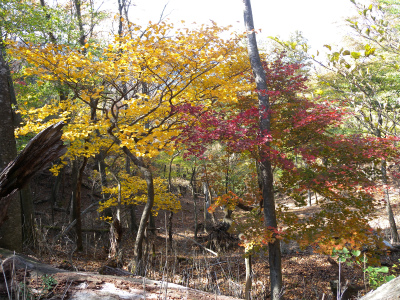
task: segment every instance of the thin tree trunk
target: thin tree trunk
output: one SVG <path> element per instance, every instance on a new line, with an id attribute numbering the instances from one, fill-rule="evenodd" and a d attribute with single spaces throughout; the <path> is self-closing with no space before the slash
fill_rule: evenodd
<path id="1" fill-rule="evenodd" d="M 172 252 L 172 247 L 173 237 L 172 232 L 173 222 L 172 224 L 173 217 L 173 213 L 174 212 L 170 211 L 168 217 L 168 226 L 167 224 L 168 230 L 168 245 Z M 172 165 L 173 161 L 180 153 L 180 151 L 179 151 L 173 155 L 170 161 L 169 167 L 168 182 L 168 190 L 171 194 L 172 190 Z"/>
<path id="2" fill-rule="evenodd" d="M 136 221 L 136 206 L 135 204 L 131 204 L 129 207 L 130 219 L 130 228 L 131 232 L 136 233 L 138 229 L 138 227 Z M 129 157 L 126 157 L 125 168 L 125 170 L 128 175 L 132 175 L 131 169 L 130 166 L 130 161 Z"/>
<path id="3" fill-rule="evenodd" d="M 204 231 L 206 232 L 210 229 L 210 225 L 211 215 L 208 211 L 208 207 L 209 208 L 211 204 L 210 205 L 211 200 L 210 199 L 210 195 L 208 186 L 207 182 L 203 182 L 203 193 L 205 198 L 204 203 Z"/>
<path id="4" fill-rule="evenodd" d="M 143 242 L 145 231 L 151 212 L 152 208 L 154 204 L 154 186 L 152 173 L 149 167 L 144 163 L 143 159 L 138 157 L 134 156 L 126 146 L 122 147 L 122 149 L 124 152 L 131 160 L 140 170 L 147 185 L 147 201 L 143 210 L 134 246 L 134 260 L 132 265 L 131 263 L 131 272 L 135 272 L 135 273 L 140 275 L 144 275 L 144 269 L 142 265 L 143 247 Z"/>
<path id="5" fill-rule="evenodd" d="M 47 33 L 50 41 L 51 43 L 56 44 L 57 42 L 56 38 L 53 32 L 52 31 L 48 31 Z M 40 3 L 42 7 L 46 7 L 46 4 L 44 0 L 40 0 Z M 50 14 L 46 13 L 46 18 L 49 22 L 51 19 L 51 18 Z"/>
<path id="6" fill-rule="evenodd" d="M 173 240 L 173 221 L 173 216 L 174 214 L 171 210 L 168 215 L 168 246 L 171 250 L 172 252 L 173 248 L 172 246 Z"/>
<path id="7" fill-rule="evenodd" d="M 132 233 L 137 233 L 138 229 L 138 227 L 136 219 L 136 205 L 132 204 L 131 204 L 129 208 L 130 218 L 130 229 Z"/>
<path id="8" fill-rule="evenodd" d="M 121 214 L 121 183 L 120 181 L 114 173 L 113 175 L 118 184 L 118 195 L 117 210 L 115 215 L 113 218 L 110 228 L 110 251 L 109 258 L 111 259 L 115 259 L 118 265 L 120 261 L 120 244 L 122 237 Z"/>
<path id="9" fill-rule="evenodd" d="M 147 185 L 147 190 L 148 198 L 142 214 L 134 246 L 135 268 L 136 274 L 144 276 L 144 269 L 142 265 L 142 256 L 143 252 L 142 248 L 145 231 L 148 220 L 149 219 L 154 202 L 154 190 L 153 177 L 150 169 L 145 169 L 147 170 L 143 170 L 143 175 Z"/>
<path id="10" fill-rule="evenodd" d="M 60 82 L 58 82 L 57 87 L 58 92 L 60 101 L 62 102 L 66 100 L 67 100 L 68 96 L 66 91 L 66 87 L 63 87 L 63 84 Z M 52 44 L 57 44 L 57 39 L 55 35 L 52 31 L 49 30 L 47 33 L 49 40 Z M 46 7 L 46 4 L 44 0 L 40 0 L 40 3 L 42 7 Z M 49 21 L 51 21 L 51 15 L 48 13 L 46 13 L 46 19 Z"/>
<path id="11" fill-rule="evenodd" d="M 75 0 L 73 1 L 76 11 L 76 13 L 78 22 L 78 26 L 80 35 L 79 40 L 78 39 L 80 45 L 83 46 L 85 45 L 85 41 L 86 37 L 83 26 L 83 22 L 81 8 L 81 0 Z M 83 49 L 84 53 L 86 52 L 86 48 Z"/>
<path id="12" fill-rule="evenodd" d="M 104 161 L 106 154 L 105 150 L 100 150 L 99 154 L 95 155 L 95 159 L 97 166 L 97 170 L 99 171 L 102 197 L 104 201 L 109 198 L 109 194 L 107 193 L 103 193 L 103 188 L 108 186 L 107 182 L 106 165 Z M 106 217 L 112 217 L 112 211 L 111 207 L 107 207 L 103 212 L 103 216 Z"/>
<path id="13" fill-rule="evenodd" d="M 78 160 L 74 160 L 75 166 L 73 165 L 73 170 L 76 172 L 71 175 L 77 178 L 73 180 L 73 201 L 72 220 L 77 220 L 75 227 L 76 232 L 77 236 L 77 250 L 82 252 L 83 248 L 82 230 L 81 207 L 81 189 L 84 169 L 85 169 L 88 160 L 85 156 L 80 166 L 79 167 Z"/>
<path id="14" fill-rule="evenodd" d="M 224 210 L 224 216 L 222 222 L 227 231 L 230 227 L 233 222 L 232 217 L 232 210 L 230 210 L 225 207 Z M 225 174 L 225 194 L 228 194 L 229 182 L 229 158 L 228 156 L 227 168 Z"/>
<path id="15" fill-rule="evenodd" d="M 52 188 L 50 199 L 51 211 L 52 223 L 54 223 L 54 206 L 56 205 L 57 201 L 57 197 L 60 187 L 62 179 L 62 174 L 64 173 L 58 172 L 60 173 L 56 176 L 55 181 Z"/>
<path id="16" fill-rule="evenodd" d="M 198 230 L 198 220 L 197 201 L 196 187 L 195 183 L 196 179 L 195 180 L 196 174 L 196 167 L 193 167 L 190 183 L 191 188 L 192 192 L 193 201 L 194 205 L 194 222 L 195 220 L 194 229 L 194 236 L 195 240 L 197 240 Z"/>
<path id="17" fill-rule="evenodd" d="M 245 288 L 245 298 L 246 300 L 250 300 L 251 298 L 252 280 L 252 275 L 251 277 L 252 269 L 251 255 L 246 251 L 245 262 L 246 275 Z"/>
<path id="18" fill-rule="evenodd" d="M 32 243 L 33 241 L 34 233 L 33 235 L 34 225 L 34 209 L 32 196 L 29 182 L 28 184 L 19 191 L 20 198 L 22 211 L 22 216 L 23 242 L 26 243 Z"/>
<path id="19" fill-rule="evenodd" d="M 244 6 L 244 20 L 247 33 L 248 43 L 248 49 L 249 57 L 255 80 L 258 92 L 260 123 L 260 134 L 268 134 L 270 131 L 269 99 L 266 93 L 268 89 L 265 75 L 259 55 L 255 33 L 250 0 L 243 0 Z M 277 228 L 277 223 L 273 187 L 273 176 L 271 164 L 267 153 L 261 151 L 260 166 L 260 171 L 262 186 L 263 203 L 265 224 L 267 228 L 273 230 Z M 280 243 L 278 239 L 275 239 L 268 244 L 269 254 L 270 274 L 271 290 L 272 300 L 277 300 L 281 298 L 282 282 L 281 254 L 280 247 Z M 266 148 L 268 149 L 269 145 L 267 142 Z"/>
<path id="20" fill-rule="evenodd" d="M 151 234 L 155 235 L 156 231 L 155 231 L 156 229 L 155 216 L 151 214 L 150 213 L 148 225 L 148 230 Z"/>
<path id="21" fill-rule="evenodd" d="M 385 193 L 386 209 L 388 217 L 390 228 L 391 233 L 393 242 L 398 243 L 400 240 L 397 228 L 392 209 L 390 202 L 389 194 L 388 183 L 386 168 L 386 161 L 382 161 L 381 170 L 382 171 L 383 181 L 385 185 Z"/>
<path id="22" fill-rule="evenodd" d="M 389 198 L 387 198 L 386 203 L 386 209 L 389 221 L 392 239 L 393 242 L 398 243 L 400 239 L 399 240 L 399 235 L 397 229 L 396 223 L 394 217 L 394 216 L 390 202 Z"/>
<path id="23" fill-rule="evenodd" d="M 154 202 L 154 186 L 152 173 L 149 165 L 145 163 L 142 157 L 136 157 L 126 146 L 122 146 L 123 151 L 139 169 L 142 174 L 147 186 L 147 201 L 143 210 L 137 234 L 134 246 L 134 260 L 131 264 L 130 270 L 131 269 L 137 274 L 144 274 L 144 269 L 142 268 L 143 242 L 145 231 Z M 114 123 L 108 130 L 109 135 L 114 141 L 117 145 L 121 145 L 121 141 L 114 135 L 112 131 L 115 126 Z"/>

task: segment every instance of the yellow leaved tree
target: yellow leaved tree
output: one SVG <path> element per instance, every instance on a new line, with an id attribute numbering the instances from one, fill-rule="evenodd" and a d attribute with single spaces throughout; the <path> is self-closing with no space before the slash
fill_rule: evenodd
<path id="1" fill-rule="evenodd" d="M 145 226 L 154 205 L 163 208 L 174 209 L 178 205 L 176 201 L 161 202 L 162 197 L 154 196 L 161 191 L 154 188 L 161 183 L 155 185 L 150 167 L 151 159 L 162 151 L 173 152 L 178 146 L 173 139 L 179 135 L 182 122 L 180 107 L 201 104 L 204 110 L 217 106 L 219 102 L 237 102 L 237 96 L 250 89 L 249 84 L 242 75 L 249 67 L 245 49 L 240 43 L 242 37 L 236 36 L 226 40 L 219 36 L 229 28 L 221 28 L 214 24 L 196 29 L 175 29 L 173 25 L 165 23 L 151 24 L 146 28 L 131 27 L 130 34 L 117 36 L 107 45 L 87 44 L 80 49 L 72 49 L 66 45 L 58 45 L 48 44 L 44 46 L 31 44 L 11 47 L 14 56 L 27 62 L 30 67 L 25 69 L 26 74 L 35 76 L 42 82 L 56 82 L 68 86 L 70 92 L 66 100 L 53 100 L 51 104 L 40 108 L 21 112 L 26 118 L 26 124 L 18 130 L 17 134 L 21 135 L 33 131 L 38 131 L 52 123 L 62 120 L 67 123 L 63 137 L 69 148 L 65 158 L 84 157 L 88 158 L 102 152 L 122 153 L 130 159 L 141 172 L 140 178 L 128 178 L 124 175 L 119 176 L 126 183 L 122 185 L 124 195 L 121 199 L 146 203 L 141 219 L 135 244 L 135 265 L 139 273 L 142 254 L 142 244 Z M 130 183 L 135 179 L 146 187 L 145 196 L 133 190 L 135 185 Z"/>

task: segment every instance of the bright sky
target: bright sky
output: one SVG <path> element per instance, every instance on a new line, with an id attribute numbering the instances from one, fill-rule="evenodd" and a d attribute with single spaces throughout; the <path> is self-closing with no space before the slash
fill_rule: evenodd
<path id="1" fill-rule="evenodd" d="M 252 6 L 255 28 L 263 30 L 258 39 L 265 39 L 269 36 L 279 36 L 283 39 L 287 39 L 291 33 L 297 30 L 302 31 L 314 50 L 321 49 L 324 44 L 339 42 L 344 30 L 344 19 L 356 14 L 353 4 L 348 0 L 252 0 Z M 219 25 L 233 25 L 235 30 L 244 31 L 243 18 L 243 0 L 136 0 L 132 2 L 137 6 L 131 8 L 132 17 L 131 21 L 141 24 L 145 24 L 150 20 L 157 22 L 164 7 L 167 4 L 164 14 L 174 23 L 184 20 L 188 23 L 195 22 L 199 24 L 206 23 L 213 19 Z"/>

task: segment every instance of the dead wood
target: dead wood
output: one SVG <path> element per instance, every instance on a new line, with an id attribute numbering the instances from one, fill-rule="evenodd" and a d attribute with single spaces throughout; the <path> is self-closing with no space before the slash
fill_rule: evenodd
<path id="1" fill-rule="evenodd" d="M 52 162 L 57 159 L 67 151 L 61 139 L 62 133 L 63 122 L 60 122 L 48 127 L 35 136 L 15 159 L 6 166 L 0 174 L 0 227 L 6 219 L 7 214 L 7 210 L 12 198 L 10 196 L 25 185 L 33 175 L 47 167 Z"/>
<path id="2" fill-rule="evenodd" d="M 341 295 L 340 299 L 343 300 L 347 300 L 354 299 L 354 297 L 358 295 L 358 292 L 364 289 L 364 286 L 360 286 L 351 284 L 350 283 L 346 283 L 346 284 L 341 286 Z M 338 280 L 335 280 L 330 282 L 330 286 L 335 299 L 337 298 L 338 284 Z"/>
<path id="3" fill-rule="evenodd" d="M 202 300 L 207 300 L 216 297 L 212 294 L 168 282 L 150 280 L 143 277 L 134 276 L 130 272 L 117 268 L 106 266 L 103 271 L 104 275 L 96 273 L 80 272 L 74 272 L 62 270 L 43 264 L 32 258 L 21 255 L 14 255 L 13 252 L 0 248 L 0 256 L 4 261 L 3 265 L 8 269 L 10 274 L 6 281 L 0 282 L 0 297 L 4 296 L 7 300 L 7 286 L 9 290 L 13 281 L 14 287 L 23 284 L 27 287 L 34 297 L 43 299 L 43 282 L 41 278 L 42 275 L 49 275 L 57 283 L 52 288 L 51 293 L 45 294 L 53 299 L 108 299 L 112 300 L 123 299 L 158 299 L 162 298 L 175 299 Z M 238 299 L 226 296 L 218 295 L 218 300 L 238 300 Z M 18 288 L 12 291 L 17 294 Z M 163 294 L 166 290 L 167 294 Z"/>
<path id="4" fill-rule="evenodd" d="M 202 238 L 203 240 L 207 242 L 207 247 L 214 250 L 219 252 L 223 252 L 233 248 L 237 246 L 239 242 L 239 238 L 235 235 L 228 232 L 230 225 L 226 223 L 221 223 L 217 225 L 210 228 L 208 235 Z"/>
<path id="5" fill-rule="evenodd" d="M 199 246 L 206 251 L 207 251 L 215 256 L 218 256 L 218 253 L 215 252 L 210 249 L 209 249 L 193 239 L 190 238 L 184 235 L 176 233 L 173 233 L 173 234 L 184 238 L 188 240 L 189 240 L 195 244 Z M 164 230 L 166 229 L 162 228 L 160 229 L 164 229 Z"/>

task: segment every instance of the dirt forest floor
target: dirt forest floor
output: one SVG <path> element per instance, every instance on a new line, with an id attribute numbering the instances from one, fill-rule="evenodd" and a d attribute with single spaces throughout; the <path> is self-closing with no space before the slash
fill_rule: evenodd
<path id="1" fill-rule="evenodd" d="M 166 213 L 161 211 L 156 218 L 156 230 L 154 234 L 149 233 L 144 248 L 144 254 L 146 265 L 146 278 L 176 284 L 193 289 L 207 291 L 217 299 L 222 295 L 244 298 L 245 267 L 244 263 L 243 248 L 239 246 L 237 240 L 232 240 L 230 248 L 216 256 L 204 250 L 203 246 L 208 246 L 204 233 L 200 230 L 199 245 L 193 241 L 194 223 L 193 200 L 187 195 L 181 199 L 182 209 L 173 216 L 173 239 L 172 250 L 166 247 Z M 54 267 L 83 272 L 102 272 L 106 274 L 108 242 L 107 224 L 98 220 L 98 213 L 94 210 L 84 216 L 84 251 L 76 251 L 74 236 L 71 232 L 54 242 L 54 238 L 68 222 L 64 203 L 52 216 L 49 203 L 39 201 L 47 196 L 43 195 L 44 191 L 51 189 L 52 183 L 47 173 L 35 179 L 39 184 L 32 190 L 35 194 L 36 225 L 35 242 L 26 245 L 24 253 Z M 284 299 L 334 299 L 330 287 L 330 281 L 338 279 L 338 267 L 328 256 L 313 253 L 312 249 L 300 250 L 294 242 L 290 244 L 282 244 L 284 292 Z M 262 252 L 252 258 L 253 274 L 252 299 L 269 299 L 269 270 L 267 253 Z M 362 267 L 356 264 L 349 265 L 343 264 L 342 276 L 352 284 L 360 289 L 358 296 L 364 295 L 370 288 L 364 284 Z M 122 274 L 114 274 L 134 278 L 128 274 L 129 264 L 133 255 L 133 234 L 127 228 L 123 234 L 122 244 L 123 264 L 120 269 Z M 399 263 L 400 253 L 382 252 L 380 259 L 382 265 L 389 266 L 390 272 L 395 275 L 400 274 L 400 269 L 393 265 Z M 84 187 L 83 210 L 93 202 L 93 195 L 88 182 Z M 378 210 L 374 225 L 386 228 L 385 211 L 383 207 Z M 175 294 L 167 299 L 188 299 L 187 294 Z M 298 210 L 303 214 L 311 213 L 315 206 Z M 123 225 L 128 227 L 129 219 L 129 209 L 123 217 L 126 221 Z M 400 211 L 395 202 L 394 213 L 400 216 Z M 140 216 L 141 208 L 139 207 L 136 213 Z M 199 224 L 204 221 L 200 217 Z"/>

